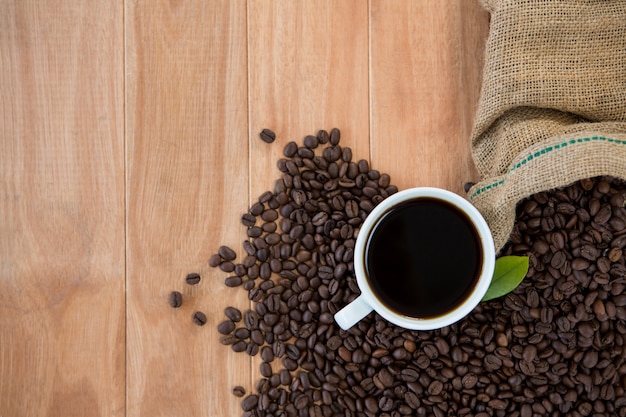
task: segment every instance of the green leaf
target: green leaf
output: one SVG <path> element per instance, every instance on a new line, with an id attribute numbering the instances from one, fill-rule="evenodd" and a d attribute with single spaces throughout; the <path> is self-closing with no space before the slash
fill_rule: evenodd
<path id="1" fill-rule="evenodd" d="M 528 272 L 529 264 L 529 258 L 526 256 L 504 256 L 496 259 L 494 274 L 491 283 L 482 301 L 486 301 L 500 297 L 507 294 L 515 289 L 522 281 Z"/>

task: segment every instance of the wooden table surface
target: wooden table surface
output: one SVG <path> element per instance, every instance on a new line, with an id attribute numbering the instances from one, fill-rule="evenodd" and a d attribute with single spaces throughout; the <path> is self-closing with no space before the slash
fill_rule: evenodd
<path id="1" fill-rule="evenodd" d="M 240 400 L 230 393 L 236 383 L 250 388 L 260 376 L 256 360 L 221 345 L 216 328 L 227 305 L 249 307 L 246 290 L 224 287 L 225 273 L 208 267 L 207 260 L 222 243 L 240 249 L 246 233 L 239 216 L 280 176 L 275 166 L 285 144 L 323 129 L 340 128 L 343 146 L 351 146 L 355 158 L 369 159 L 373 168 L 386 172 L 400 189 L 422 185 L 439 186 L 462 194 L 463 183 L 477 179 L 470 153 L 469 135 L 480 90 L 483 50 L 490 20 L 476 0 L 188 0 L 4 0 L 0 2 L 0 330 L 0 416 L 240 416 Z M 180 310 L 168 307 L 168 293 L 175 288 L 183 292 L 186 301 Z M 277 132 L 274 144 L 262 143 L 257 134 L 265 127 Z M 202 284 L 191 287 L 183 282 L 187 272 L 202 273 Z M 209 316 L 205 327 L 194 325 L 190 316 L 199 309 Z"/>

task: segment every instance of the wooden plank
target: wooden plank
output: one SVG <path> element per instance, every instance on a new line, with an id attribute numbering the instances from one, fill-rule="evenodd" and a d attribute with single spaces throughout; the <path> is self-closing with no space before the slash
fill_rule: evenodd
<path id="1" fill-rule="evenodd" d="M 390 174 L 393 182 L 402 189 L 417 186 L 435 186 L 462 193 L 464 183 L 476 179 L 477 174 L 471 159 L 470 134 L 480 87 L 482 67 L 482 50 L 488 31 L 488 15 L 476 1 L 457 0 L 453 1 L 396 1 L 370 0 L 371 35 L 371 98 L 372 162 L 377 168 Z"/>
<path id="2" fill-rule="evenodd" d="M 0 416 L 100 416 L 123 415 L 125 407 L 124 182 L 123 95 L 123 11 L 121 2 L 79 1 L 30 2 L 15 0 L 0 3 L 0 214 Z"/>
<path id="3" fill-rule="evenodd" d="M 325 0 L 272 1 L 250 0 L 248 6 L 249 105 L 250 142 L 250 180 L 251 196 L 254 200 L 264 191 L 273 190 L 275 181 L 283 175 L 275 168 L 285 145 L 292 140 L 301 145 L 305 135 L 315 135 L 321 128 L 329 131 L 335 127 L 341 130 L 341 145 L 352 147 L 355 158 L 369 158 L 368 53 L 368 19 L 366 3 L 360 0 L 341 1 Z M 264 128 L 271 128 L 277 135 L 277 140 L 269 145 L 258 139 L 258 133 Z M 261 358 L 255 358 L 252 371 L 253 388 L 261 377 L 259 370 Z M 277 360 L 272 364 L 274 372 L 280 371 L 282 364 Z"/>
<path id="4" fill-rule="evenodd" d="M 273 182 L 279 173 L 276 169 L 276 161 L 281 157 L 284 145 L 291 140 L 301 143 L 304 135 L 315 134 L 320 129 L 340 128 L 342 135 L 342 145 L 352 147 L 355 158 L 369 158 L 368 51 L 368 25 L 367 4 L 361 0 L 335 1 L 330 0 L 298 1 L 283 1 L 249 0 L 248 5 L 249 94 L 250 129 L 253 140 L 263 128 L 271 128 L 277 133 L 277 140 L 271 147 L 257 139 L 251 142 L 252 197 L 273 188 Z"/>
<path id="5" fill-rule="evenodd" d="M 224 317 L 223 309 L 228 305 L 248 307 L 246 293 L 223 286 L 225 273 L 207 267 L 207 261 L 221 243 L 239 249 L 245 232 L 239 220 L 248 203 L 248 139 L 247 106 L 246 2 L 239 0 L 174 2 L 170 1 L 129 0 L 126 7 L 126 75 L 128 234 L 128 339 L 127 358 L 128 416 L 235 416 L 241 413 L 239 400 L 230 393 L 232 386 L 250 380 L 250 360 L 220 344 L 216 326 Z M 168 293 L 173 290 L 180 290 L 184 295 L 183 307 L 173 310 L 168 304 Z M 206 312 L 208 323 L 201 328 L 191 321 L 195 310 Z M 203 279 L 193 288 L 183 282 L 189 272 L 199 272 Z"/>

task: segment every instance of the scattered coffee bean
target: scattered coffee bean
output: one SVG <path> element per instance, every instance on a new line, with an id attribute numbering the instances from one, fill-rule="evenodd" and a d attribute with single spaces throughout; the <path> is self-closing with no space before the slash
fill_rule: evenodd
<path id="1" fill-rule="evenodd" d="M 201 277 L 199 274 L 195 273 L 191 273 L 187 275 L 185 279 L 186 283 L 190 285 L 195 285 L 199 283 L 201 279 Z"/>
<path id="2" fill-rule="evenodd" d="M 201 326 L 203 326 L 207 321 L 206 315 L 202 312 L 198 311 L 194 313 L 193 318 L 193 322 L 198 325 Z"/>
<path id="3" fill-rule="evenodd" d="M 276 135 L 272 130 L 268 129 L 263 129 L 260 133 L 259 135 L 260 139 L 267 143 L 272 143 L 276 140 Z"/>
<path id="4" fill-rule="evenodd" d="M 244 387 L 240 386 L 236 386 L 232 388 L 232 394 L 238 397 L 243 397 L 246 393 L 246 391 Z"/>
<path id="5" fill-rule="evenodd" d="M 169 296 L 169 303 L 172 308 L 177 308 L 181 307 L 182 303 L 182 294 L 178 291 L 172 291 Z"/>

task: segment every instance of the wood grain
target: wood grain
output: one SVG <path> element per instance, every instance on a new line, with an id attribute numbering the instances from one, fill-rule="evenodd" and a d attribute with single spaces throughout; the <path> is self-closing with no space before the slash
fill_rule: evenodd
<path id="1" fill-rule="evenodd" d="M 245 292 L 232 290 L 223 285 L 225 274 L 207 267 L 207 261 L 222 243 L 235 248 L 240 247 L 244 231 L 239 219 L 248 202 L 247 72 L 246 57 L 246 5 L 245 1 L 180 2 L 140 0 L 127 2 L 127 46 L 126 65 L 127 141 L 128 267 L 127 366 L 128 416 L 234 416 L 242 412 L 237 400 L 229 391 L 235 382 L 250 384 L 250 360 L 219 344 L 219 335 L 215 330 L 227 305 L 249 306 Z M 177 289 L 185 295 L 181 309 L 169 308 L 168 293 Z M 190 271 L 202 274 L 202 283 L 193 287 L 186 285 L 184 279 Z M 203 328 L 191 322 L 195 310 L 204 311 L 209 319 Z"/>
<path id="2" fill-rule="evenodd" d="M 477 179 L 469 151 L 469 136 L 480 86 L 483 48 L 488 29 L 488 16 L 475 0 L 188 0 L 45 1 L 5 0 L 0 5 L 0 227 L 0 416 L 241 416 L 240 400 L 231 394 L 232 386 L 242 384 L 251 393 L 260 377 L 259 360 L 221 345 L 216 328 L 229 304 L 245 310 L 251 306 L 245 290 L 224 287 L 225 273 L 207 266 L 207 260 L 223 243 L 237 250 L 240 261 L 245 231 L 239 218 L 264 190 L 272 190 L 279 173 L 275 167 L 285 144 L 322 129 L 341 128 L 343 146 L 351 146 L 355 159 L 370 159 L 372 167 L 388 174 L 399 188 L 430 184 L 461 193 L 464 182 Z M 167 303 L 171 290 L 183 292 L 183 307 L 174 310 Z M 272 128 L 279 138 L 271 145 L 257 138 L 262 128 Z M 192 323 L 193 312 L 204 311 L 209 321 L 203 328 Z M 203 281 L 193 287 L 184 283 L 189 272 L 200 272 Z"/>
<path id="3" fill-rule="evenodd" d="M 270 177 L 259 175 L 252 175 L 252 196 L 273 188 L 273 180 L 277 178 L 276 161 L 281 157 L 284 145 L 291 140 L 300 143 L 305 135 L 316 134 L 319 129 L 341 128 L 343 145 L 352 147 L 355 156 L 366 159 L 369 155 L 368 52 L 368 9 L 362 0 L 337 1 L 327 0 L 272 1 L 252 0 L 248 2 L 249 99 L 250 129 L 252 138 L 265 127 L 275 130 L 278 139 L 271 147 L 258 140 L 252 140 L 250 166 L 252 173 L 273 173 Z"/>
<path id="4" fill-rule="evenodd" d="M 471 157 L 469 137 L 480 87 L 480 75 L 482 68 L 481 46 L 487 34 L 488 16 L 477 3 L 463 0 L 449 1 L 397 1 L 371 0 L 371 7 L 371 119 L 372 143 L 371 157 L 372 165 L 390 174 L 392 181 L 401 189 L 418 186 L 434 186 L 443 188 L 462 194 L 464 182 L 475 180 L 477 175 Z"/>
<path id="5" fill-rule="evenodd" d="M 0 116 L 0 374 L 0 416 L 100 416 L 125 415 L 124 329 L 125 287 L 123 80 L 122 8 L 120 2 L 60 1 L 51 2 L 4 1 L 0 5 Z"/>

